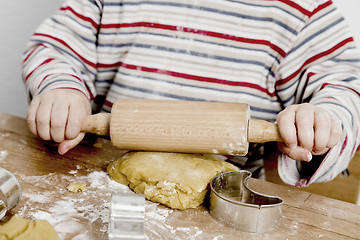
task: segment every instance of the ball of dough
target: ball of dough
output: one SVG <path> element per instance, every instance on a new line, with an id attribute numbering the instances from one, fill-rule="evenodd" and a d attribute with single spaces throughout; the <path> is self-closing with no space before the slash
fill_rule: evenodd
<path id="1" fill-rule="evenodd" d="M 202 204 L 205 198 L 211 179 L 220 173 L 238 170 L 238 168 L 231 164 L 219 159 L 214 155 L 187 154 L 158 152 L 128 152 L 108 166 L 108 171 L 111 178 L 120 183 L 127 185 L 133 190 L 138 193 L 144 194 L 146 199 L 163 204 L 171 208 L 183 210 L 190 208 L 195 208 Z"/>

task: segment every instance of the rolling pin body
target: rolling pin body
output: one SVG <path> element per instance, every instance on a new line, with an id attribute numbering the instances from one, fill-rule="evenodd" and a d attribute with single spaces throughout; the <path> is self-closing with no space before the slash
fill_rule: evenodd
<path id="1" fill-rule="evenodd" d="M 110 131 L 110 135 L 113 145 L 121 149 L 135 150 L 177 152 L 194 153 L 207 153 L 231 155 L 247 155 L 249 141 L 250 142 L 282 141 L 276 124 L 261 120 L 249 120 L 250 116 L 249 104 L 235 103 L 209 102 L 177 101 L 159 100 L 127 99 L 119 99 L 113 105 L 111 114 L 98 114 L 91 116 L 85 121 L 82 131 L 95 133 L 101 135 L 106 135 Z"/>

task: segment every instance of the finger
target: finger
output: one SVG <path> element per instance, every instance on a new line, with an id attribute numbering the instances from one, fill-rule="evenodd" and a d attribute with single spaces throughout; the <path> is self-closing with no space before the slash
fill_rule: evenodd
<path id="1" fill-rule="evenodd" d="M 47 102 L 42 101 L 39 105 L 36 115 L 36 126 L 38 135 L 44 140 L 51 140 L 50 127 L 50 119 L 52 106 L 52 102 L 50 101 L 45 101 Z"/>
<path id="2" fill-rule="evenodd" d="M 68 114 L 68 106 L 67 104 L 60 101 L 56 101 L 58 102 L 54 102 L 51 113 L 51 118 L 50 122 L 51 124 L 50 131 L 51 137 L 54 141 L 59 143 L 65 140 L 65 127 L 67 122 Z"/>
<path id="3" fill-rule="evenodd" d="M 80 133 L 75 139 L 67 140 L 65 140 L 59 144 L 58 149 L 59 154 L 63 155 L 71 149 L 78 145 L 81 142 L 85 135 L 85 133 Z"/>
<path id="4" fill-rule="evenodd" d="M 328 148 L 331 148 L 337 145 L 339 142 L 341 138 L 342 134 L 342 128 L 340 123 L 337 119 L 333 118 L 331 118 L 330 137 L 328 142 L 327 145 Z"/>
<path id="5" fill-rule="evenodd" d="M 324 150 L 318 151 L 316 152 L 312 151 L 312 155 L 322 155 L 328 152 L 329 150 L 329 148 L 325 147 L 327 148 L 322 149 Z"/>
<path id="6" fill-rule="evenodd" d="M 332 121 L 327 112 L 323 111 L 315 111 L 314 128 L 314 144 L 313 151 L 316 153 L 322 152 L 327 146 L 330 138 L 331 127 L 331 123 Z"/>
<path id="7" fill-rule="evenodd" d="M 284 154 L 291 158 L 295 160 L 301 161 L 305 161 L 307 162 L 311 161 L 312 157 L 311 152 L 303 148 L 299 147 L 291 148 L 287 147 L 284 143 L 280 143 L 279 141 L 278 146 L 279 150 Z"/>
<path id="8" fill-rule="evenodd" d="M 296 113 L 295 121 L 296 123 L 298 137 L 299 145 L 300 146 L 310 151 L 312 150 L 314 142 L 314 113 L 307 108 L 299 108 Z"/>
<path id="9" fill-rule="evenodd" d="M 281 135 L 283 139 L 285 144 L 290 148 L 294 148 L 298 145 L 297 136 L 297 132 L 295 124 L 295 109 L 294 107 L 290 107 L 285 110 L 279 113 L 277 117 L 277 123 L 279 128 L 280 134 Z"/>
<path id="10" fill-rule="evenodd" d="M 37 98 L 36 98 L 32 100 L 29 106 L 26 119 L 27 119 L 28 126 L 30 131 L 35 135 L 38 135 L 37 131 L 36 122 L 36 114 L 39 104 L 39 102 Z"/>
<path id="11" fill-rule="evenodd" d="M 79 135 L 83 121 L 86 115 L 87 115 L 86 110 L 81 108 L 81 106 L 79 106 L 76 104 L 72 104 L 69 109 L 69 114 L 68 121 L 66 127 L 65 135 L 66 139 L 74 139 Z"/>

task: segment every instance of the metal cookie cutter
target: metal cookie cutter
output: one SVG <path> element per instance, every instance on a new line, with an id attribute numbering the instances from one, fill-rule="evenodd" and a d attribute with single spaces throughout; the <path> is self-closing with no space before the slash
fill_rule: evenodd
<path id="1" fill-rule="evenodd" d="M 141 240 L 145 239 L 144 230 L 145 208 L 145 199 L 144 195 L 138 194 L 114 194 L 113 192 L 111 199 L 110 213 L 109 230 L 109 240 Z"/>
<path id="2" fill-rule="evenodd" d="M 2 168 L 0 168 L 0 192 L 1 190 L 0 199 L 0 220 L 5 216 L 7 211 L 15 207 L 18 203 L 20 199 L 21 195 L 21 188 L 19 183 L 15 177 L 14 175 L 13 175 L 8 171 Z"/>
<path id="3" fill-rule="evenodd" d="M 253 191 L 248 186 L 248 181 L 251 176 L 251 172 L 242 170 L 240 171 L 226 172 L 213 178 L 210 184 L 211 188 L 210 199 L 210 215 L 223 224 L 245 232 L 262 233 L 277 230 L 280 224 L 282 199 L 278 197 L 263 195 Z"/>

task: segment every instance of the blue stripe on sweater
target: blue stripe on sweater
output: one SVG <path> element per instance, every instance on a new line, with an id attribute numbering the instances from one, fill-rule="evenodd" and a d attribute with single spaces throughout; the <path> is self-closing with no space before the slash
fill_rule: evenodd
<path id="1" fill-rule="evenodd" d="M 260 100 L 263 101 L 268 101 L 272 103 L 277 103 L 277 100 L 275 99 L 269 99 L 268 97 L 264 97 L 256 94 L 254 94 L 244 91 L 228 90 L 215 88 L 186 84 L 181 83 L 181 87 L 182 86 L 201 89 L 206 90 L 216 91 L 220 92 L 229 93 L 242 94 L 258 98 L 262 99 Z M 173 82 L 172 81 L 157 79 L 143 76 L 140 78 L 145 79 L 152 81 L 156 81 L 165 83 L 170 84 L 176 85 L 180 85 L 179 83 Z M 124 76 L 138 77 L 136 75 L 120 72 L 117 73 Z M 97 82 L 109 82 L 113 80 L 103 80 L 101 81 L 97 80 Z"/>
<path id="2" fill-rule="evenodd" d="M 257 21 L 268 21 L 274 23 L 293 34 L 297 34 L 298 32 L 284 23 L 273 18 L 268 17 L 268 18 L 257 17 L 255 16 L 246 15 L 234 12 L 226 11 L 222 11 L 218 9 L 198 6 L 193 4 L 184 4 L 168 2 L 146 1 L 140 1 L 138 2 L 129 2 L 115 3 L 111 3 L 105 2 L 104 6 L 115 6 L 138 5 L 142 5 L 146 4 L 150 5 L 169 6 L 191 9 L 197 9 L 208 12 L 211 14 L 215 13 L 244 19 L 249 19 Z M 250 6 L 262 7 L 275 8 L 279 9 L 296 18 L 299 20 L 303 21 L 303 20 L 287 11 L 281 8 L 274 5 L 267 6 L 258 4 L 241 3 Z"/>

